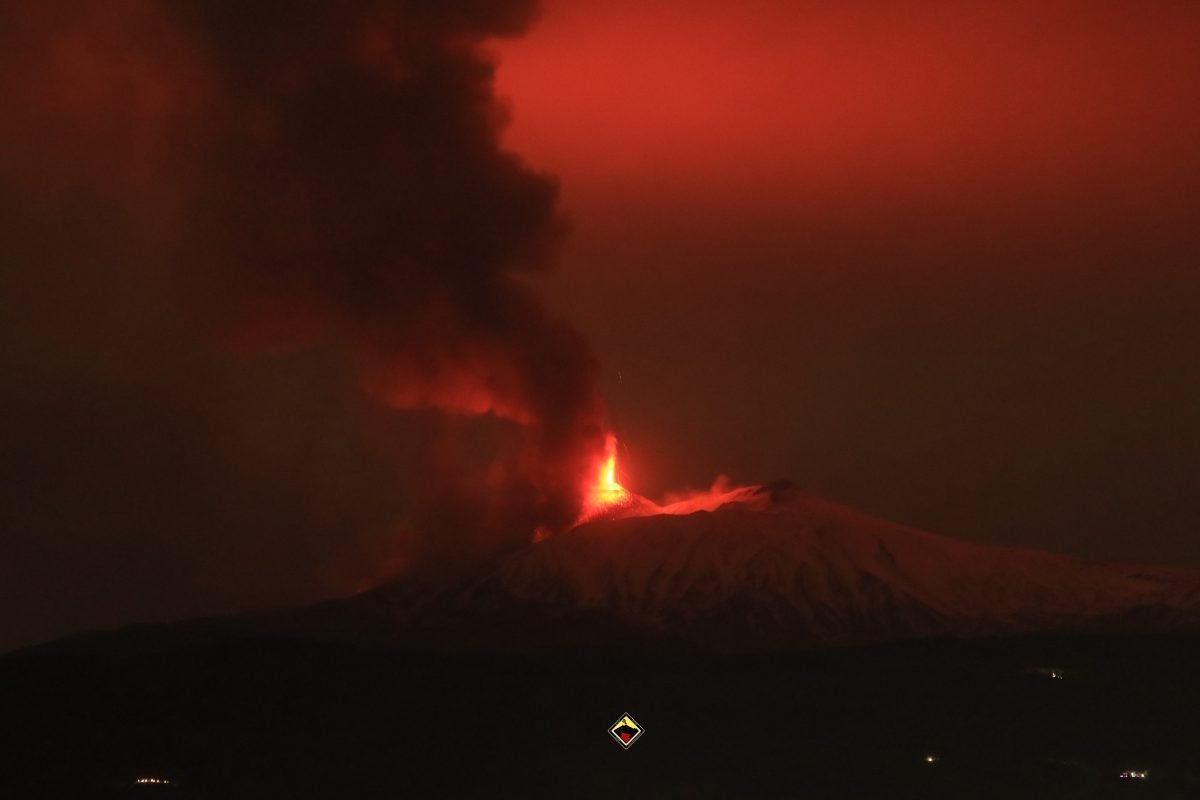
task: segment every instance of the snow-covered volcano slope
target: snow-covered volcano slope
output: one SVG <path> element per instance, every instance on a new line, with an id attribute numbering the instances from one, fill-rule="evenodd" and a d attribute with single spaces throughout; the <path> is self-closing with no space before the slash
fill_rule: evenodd
<path id="1" fill-rule="evenodd" d="M 629 516 L 597 519 L 511 555 L 470 578 L 442 587 L 410 579 L 373 592 L 369 602 L 382 604 L 399 628 L 467 646 L 471 640 L 588 640 L 609 635 L 675 639 L 721 650 L 871 642 L 926 636 L 967 636 L 1055 630 L 1180 630 L 1200 625 L 1200 571 L 1095 563 L 1044 552 L 979 545 L 895 525 L 789 489 L 747 489 L 733 492 L 713 511 Z"/>

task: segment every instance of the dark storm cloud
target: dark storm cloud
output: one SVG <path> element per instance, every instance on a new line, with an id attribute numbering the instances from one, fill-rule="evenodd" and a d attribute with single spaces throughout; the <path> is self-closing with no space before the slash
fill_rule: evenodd
<path id="1" fill-rule="evenodd" d="M 506 113 L 494 96 L 487 38 L 523 32 L 537 6 L 524 0 L 254 3 L 123 0 L 116 2 L 13 3 L 0 10 L 0 212 L 4 390 L 3 579 L 7 608 L 26 608 L 22 622 L 7 617 L 0 647 L 65 628 L 310 596 L 369 580 L 415 556 L 500 546 L 528 537 L 535 525 L 563 526 L 577 513 L 579 484 L 599 449 L 603 412 L 593 384 L 593 361 L 579 333 L 544 309 L 523 279 L 546 268 L 565 229 L 555 210 L 557 186 L 497 144 Z M 402 518 L 415 524 L 436 536 L 403 534 Z M 437 411 L 397 415 L 386 408 Z"/>

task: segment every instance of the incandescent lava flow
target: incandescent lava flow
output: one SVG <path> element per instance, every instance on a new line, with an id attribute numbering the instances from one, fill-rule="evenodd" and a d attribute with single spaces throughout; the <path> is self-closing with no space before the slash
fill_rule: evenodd
<path id="1" fill-rule="evenodd" d="M 598 519 L 620 519 L 629 517 L 663 515 L 684 515 L 702 511 L 712 511 L 727 503 L 744 501 L 760 487 L 731 487 L 727 479 L 721 476 L 708 491 L 690 491 L 667 498 L 661 505 L 624 487 L 617 479 L 617 438 L 610 432 L 606 437 L 604 455 L 597 467 L 594 481 L 585 486 L 582 510 L 573 528 Z M 548 537 L 538 534 L 535 539 L 539 541 Z"/>
<path id="2" fill-rule="evenodd" d="M 643 500 L 625 489 L 617 480 L 617 438 L 610 432 L 606 437 L 604 455 L 599 467 L 595 482 L 586 488 L 582 511 L 576 525 L 604 516 L 624 510 L 632 503 Z"/>

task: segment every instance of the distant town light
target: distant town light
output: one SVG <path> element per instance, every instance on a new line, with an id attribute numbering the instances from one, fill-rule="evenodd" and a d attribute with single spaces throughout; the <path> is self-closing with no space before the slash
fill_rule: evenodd
<path id="1" fill-rule="evenodd" d="M 926 763 L 932 764 L 936 763 L 940 760 L 940 756 L 932 753 L 925 756 Z"/>
<path id="2" fill-rule="evenodd" d="M 1129 779 L 1144 780 L 1148 778 L 1148 770 L 1127 770 L 1129 771 L 1124 771 L 1120 774 L 1120 778 L 1125 779 Z"/>
<path id="3" fill-rule="evenodd" d="M 167 779 L 152 777 L 141 777 L 136 779 L 135 784 L 142 784 L 170 785 L 171 781 Z"/>

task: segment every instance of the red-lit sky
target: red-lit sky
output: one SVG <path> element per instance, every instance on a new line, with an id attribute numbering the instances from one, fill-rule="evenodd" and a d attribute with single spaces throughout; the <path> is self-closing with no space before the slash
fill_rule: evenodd
<path id="1" fill-rule="evenodd" d="M 1094 556 L 1200 563 L 1200 377 L 1194 347 L 1200 339 L 1200 49 L 1200 12 L 1189 3 L 799 3 L 770 0 L 639 3 L 632 0 L 552 0 L 533 33 L 501 47 L 500 87 L 515 115 L 506 141 L 536 165 L 558 173 L 574 228 L 561 270 L 543 285 L 550 299 L 589 334 L 603 366 L 605 397 L 625 443 L 625 481 L 651 495 L 684 483 L 703 485 L 720 471 L 747 482 L 788 476 L 814 490 L 903 521 L 979 540 L 1040 546 Z"/>

